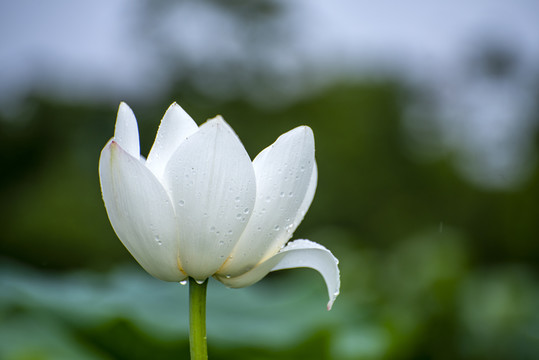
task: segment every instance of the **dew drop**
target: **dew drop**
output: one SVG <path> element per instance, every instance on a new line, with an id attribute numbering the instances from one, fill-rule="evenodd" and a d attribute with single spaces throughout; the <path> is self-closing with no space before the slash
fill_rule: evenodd
<path id="1" fill-rule="evenodd" d="M 248 214 L 249 212 L 249 208 L 246 208 L 243 210 L 244 214 Z"/>
<path id="2" fill-rule="evenodd" d="M 197 284 L 201 285 L 202 284 L 203 284 L 205 280 L 195 280 Z"/>
<path id="3" fill-rule="evenodd" d="M 265 201 L 269 203 L 270 201 L 271 203 L 271 197 L 270 196 L 266 196 Z"/>
<path id="4" fill-rule="evenodd" d="M 258 231 L 260 232 L 262 229 L 261 227 L 258 227 L 257 230 Z"/>
<path id="5" fill-rule="evenodd" d="M 155 240 L 158 245 L 162 245 L 162 241 L 160 240 L 159 236 L 155 236 L 154 240 Z"/>
<path id="6" fill-rule="evenodd" d="M 216 226 L 211 226 L 210 228 L 210 232 L 214 232 L 216 228 L 214 227 Z"/>
<path id="7" fill-rule="evenodd" d="M 185 202 L 184 200 L 179 200 L 178 203 L 179 206 L 184 206 Z"/>
<path id="8" fill-rule="evenodd" d="M 183 280 L 179 282 L 181 286 L 182 285 L 186 285 L 187 284 L 187 280 Z"/>
<path id="9" fill-rule="evenodd" d="M 235 202 L 240 202 L 240 198 L 238 195 L 235 199 Z"/>
<path id="10" fill-rule="evenodd" d="M 241 219 L 242 215 L 238 213 L 236 216 L 236 217 L 238 220 Z"/>
<path id="11" fill-rule="evenodd" d="M 285 195 L 284 191 L 283 193 L 282 191 L 280 194 L 280 197 L 284 197 Z"/>
<path id="12" fill-rule="evenodd" d="M 233 231 L 232 230 L 228 230 L 227 233 L 228 235 L 232 235 Z"/>
<path id="13" fill-rule="evenodd" d="M 279 225 L 275 225 L 274 230 L 277 231 L 281 228 L 280 227 Z"/>
<path id="14" fill-rule="evenodd" d="M 231 277 L 231 275 L 226 275 L 225 277 L 226 279 L 230 279 Z"/>
<path id="15" fill-rule="evenodd" d="M 294 193 L 293 192 L 289 192 L 288 196 L 291 197 L 295 196 L 294 195 Z"/>
<path id="16" fill-rule="evenodd" d="M 220 242 L 218 243 L 220 246 L 224 245 L 224 241 L 220 240 L 222 241 L 218 241 Z"/>

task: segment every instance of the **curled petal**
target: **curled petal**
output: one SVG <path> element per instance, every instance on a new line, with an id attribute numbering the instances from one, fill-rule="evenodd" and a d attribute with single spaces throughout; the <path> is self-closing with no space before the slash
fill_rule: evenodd
<path id="1" fill-rule="evenodd" d="M 238 288 L 249 286 L 259 281 L 271 271 L 293 268 L 304 267 L 315 269 L 323 276 L 326 284 L 329 296 L 329 301 L 327 305 L 329 311 L 340 291 L 340 275 L 338 265 L 338 260 L 334 257 L 330 251 L 321 245 L 308 240 L 294 240 L 286 246 L 277 254 L 258 265 L 247 273 L 234 277 L 230 277 L 226 275 L 217 275 L 216 278 L 229 287 Z"/>
<path id="2" fill-rule="evenodd" d="M 269 147 L 263 150 L 252 162 L 255 170 L 257 190 L 255 208 L 248 225 L 242 235 L 231 256 L 218 272 L 233 276 L 237 276 L 247 271 L 260 262 L 276 254 L 291 237 L 311 204 L 316 187 L 317 175 L 314 154 L 314 139 L 311 128 L 305 126 L 301 126 L 282 135 Z"/>
<path id="3" fill-rule="evenodd" d="M 197 280 L 202 280 L 214 274 L 228 257 L 248 222 L 254 205 L 256 188 L 254 170 L 248 154 L 234 132 L 219 116 L 202 125 L 199 130 L 182 142 L 171 158 L 165 171 L 164 178 L 168 191 L 171 195 L 176 213 L 180 238 L 180 257 L 182 265 L 187 274 Z"/>
<path id="4" fill-rule="evenodd" d="M 170 158 L 181 142 L 185 140 L 190 135 L 197 131 L 198 127 L 192 118 L 177 104 L 173 103 L 168 109 L 163 117 L 154 143 L 146 161 L 146 166 L 161 180 L 165 169 Z"/>
<path id="5" fill-rule="evenodd" d="M 128 153 L 132 156 L 138 159 L 140 156 L 138 127 L 134 113 L 128 105 L 122 102 L 119 107 L 117 117 L 114 136 L 114 141 L 124 149 Z"/>
<path id="6" fill-rule="evenodd" d="M 99 163 L 100 180 L 103 198 L 110 221 L 117 235 L 132 255 L 146 271 L 155 277 L 167 281 L 181 281 L 187 277 L 181 270 L 178 260 L 178 237 L 174 215 L 174 211 L 168 196 L 163 187 L 155 177 L 142 163 L 139 159 L 132 156 L 123 149 L 115 140 L 111 140 L 102 151 Z"/>

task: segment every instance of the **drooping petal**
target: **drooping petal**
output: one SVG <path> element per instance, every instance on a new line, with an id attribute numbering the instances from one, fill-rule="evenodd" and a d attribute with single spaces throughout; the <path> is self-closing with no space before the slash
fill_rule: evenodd
<path id="1" fill-rule="evenodd" d="M 168 109 L 163 117 L 154 143 L 146 161 L 146 166 L 160 179 L 162 179 L 165 168 L 170 158 L 181 142 L 190 135 L 198 130 L 198 126 L 190 116 L 177 104 L 173 103 Z"/>
<path id="2" fill-rule="evenodd" d="M 140 155 L 138 125 L 134 114 L 130 107 L 125 103 L 121 102 L 118 110 L 116 123 L 115 126 L 114 141 L 118 144 L 128 153 L 132 156 L 138 159 Z"/>
<path id="3" fill-rule="evenodd" d="M 340 290 L 340 274 L 338 266 L 338 260 L 334 257 L 330 251 L 321 245 L 308 240 L 296 240 L 291 242 L 278 253 L 272 257 L 258 265 L 247 273 L 236 277 L 230 277 L 219 275 L 215 277 L 229 287 L 237 288 L 249 286 L 259 281 L 271 271 L 302 267 L 312 268 L 319 272 L 325 280 L 329 296 L 329 301 L 327 305 L 329 311 Z"/>
<path id="4" fill-rule="evenodd" d="M 140 160 L 127 153 L 115 140 L 111 140 L 101 152 L 99 167 L 100 180 L 103 198 L 110 221 L 117 235 L 132 255 L 146 271 L 155 277 L 167 281 L 181 281 L 187 277 L 179 268 L 178 255 L 178 237 L 174 212 L 170 199 L 163 187 L 151 172 L 144 166 Z"/>
<path id="5" fill-rule="evenodd" d="M 276 254 L 291 237 L 305 214 L 312 201 L 316 187 L 317 175 L 314 154 L 314 138 L 310 127 L 303 126 L 294 129 L 280 136 L 275 143 L 261 152 L 253 162 L 256 177 L 257 187 L 256 201 L 254 210 L 250 220 L 231 256 L 219 271 L 219 274 L 237 276 L 249 270 L 258 263 Z"/>
<path id="6" fill-rule="evenodd" d="M 253 166 L 246 151 L 234 132 L 222 118 L 218 117 L 202 125 L 199 130 L 182 142 L 171 158 L 165 171 L 164 178 L 168 191 L 171 195 L 176 212 L 180 237 L 180 257 L 182 265 L 188 275 L 198 280 L 202 280 L 214 274 L 226 259 L 242 233 L 251 215 L 255 200 L 256 184 Z"/>

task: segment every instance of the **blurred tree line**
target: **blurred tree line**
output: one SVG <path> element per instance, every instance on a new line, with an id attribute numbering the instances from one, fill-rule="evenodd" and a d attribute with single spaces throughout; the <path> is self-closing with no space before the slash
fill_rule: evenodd
<path id="1" fill-rule="evenodd" d="M 539 209 L 539 169 L 536 165 L 530 177 L 519 189 L 489 190 L 472 185 L 457 174 L 452 165 L 450 150 L 440 159 L 429 161 L 418 160 L 410 150 L 402 124 L 403 109 L 407 90 L 395 82 L 379 82 L 336 85 L 324 92 L 289 105 L 274 108 L 260 107 L 242 100 L 223 101 L 203 97 L 183 88 L 174 92 L 158 104 L 130 103 L 139 121 L 143 156 L 149 151 L 162 115 L 171 101 L 177 100 L 199 124 L 218 114 L 222 114 L 238 134 L 252 158 L 288 129 L 305 124 L 314 129 L 320 177 L 315 200 L 299 231 L 306 235 L 314 228 L 335 227 L 352 234 L 351 247 L 389 248 L 425 228 L 455 229 L 466 234 L 469 253 L 474 264 L 488 265 L 519 263 L 537 268 L 539 251 L 539 228 L 535 225 Z M 111 240 L 114 236 L 106 218 L 100 197 L 97 167 L 100 150 L 113 133 L 116 107 L 68 103 L 48 98 L 33 97 L 28 99 L 21 115 L 16 121 L 0 120 L 0 141 L 3 170 L 1 179 L 3 240 L 1 244 L 2 254 L 44 268 L 63 269 L 86 267 L 104 269 L 125 257 L 123 246 Z M 330 246 L 331 239 L 319 239 Z"/>

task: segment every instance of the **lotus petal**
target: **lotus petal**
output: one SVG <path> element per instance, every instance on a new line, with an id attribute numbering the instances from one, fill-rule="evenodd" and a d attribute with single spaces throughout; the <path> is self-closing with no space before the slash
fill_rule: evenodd
<path id="1" fill-rule="evenodd" d="M 128 153 L 132 156 L 138 159 L 140 157 L 138 125 L 134 114 L 130 107 L 122 101 L 119 107 L 115 126 L 114 141 L 118 144 Z"/>
<path id="2" fill-rule="evenodd" d="M 181 143 L 190 135 L 198 130 L 198 126 L 190 116 L 177 104 L 173 103 L 168 109 L 163 117 L 155 140 L 146 162 L 146 166 L 160 179 L 162 179 L 165 168 L 170 158 Z"/>
<path id="3" fill-rule="evenodd" d="M 234 132 L 222 118 L 218 117 L 203 124 L 198 131 L 182 142 L 171 158 L 164 174 L 165 184 L 172 198 L 177 217 L 180 240 L 180 259 L 186 273 L 197 280 L 203 280 L 216 272 L 229 255 L 238 240 L 250 218 L 255 201 L 256 185 L 253 167 L 248 154 Z"/>
<path id="4" fill-rule="evenodd" d="M 232 277 L 217 275 L 218 280 L 222 282 L 229 287 L 238 288 L 249 286 L 259 281 L 271 271 L 302 267 L 312 268 L 319 272 L 324 278 L 327 288 L 329 296 L 329 301 L 327 305 L 329 311 L 340 291 L 340 275 L 338 265 L 338 260 L 334 257 L 330 251 L 321 245 L 308 240 L 295 240 L 287 245 L 278 253 L 260 264 L 245 274 L 236 277 Z"/>
<path id="5" fill-rule="evenodd" d="M 178 259 L 179 249 L 178 237 L 174 212 L 170 199 L 165 190 L 154 175 L 145 167 L 139 159 L 132 156 L 126 151 L 113 139 L 106 145 L 101 154 L 99 164 L 99 170 L 102 193 L 109 219 L 117 235 L 132 255 L 146 271 L 155 277 L 167 281 L 180 281 L 186 278 L 186 274 L 181 271 Z"/>
<path id="6" fill-rule="evenodd" d="M 231 256 L 218 273 L 236 276 L 249 270 L 258 263 L 276 254 L 292 236 L 311 203 L 314 195 L 317 177 L 314 153 L 314 139 L 311 128 L 302 125 L 282 135 L 270 146 L 262 151 L 253 162 L 256 178 L 256 186 L 257 190 L 255 207 L 250 220 Z"/>

